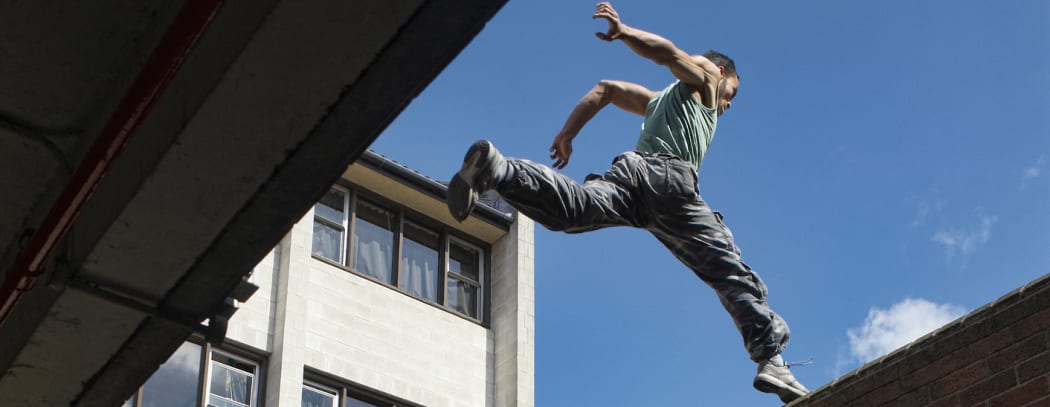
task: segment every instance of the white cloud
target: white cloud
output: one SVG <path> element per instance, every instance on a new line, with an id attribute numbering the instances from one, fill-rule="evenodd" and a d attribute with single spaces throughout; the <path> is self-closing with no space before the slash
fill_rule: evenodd
<path id="1" fill-rule="evenodd" d="M 1040 176 L 1047 160 L 1045 155 L 1040 155 L 1033 164 L 1025 168 L 1022 173 L 1021 182 L 1019 186 L 1019 190 L 1024 190 L 1027 186 L 1029 180 L 1036 178 Z"/>
<path id="2" fill-rule="evenodd" d="M 885 310 L 875 307 L 869 310 L 867 317 L 861 326 L 848 329 L 847 333 L 850 343 L 850 351 L 853 361 L 865 363 L 887 354 L 956 319 L 966 312 L 964 308 L 949 304 L 939 304 L 923 299 L 907 298 Z"/>
<path id="3" fill-rule="evenodd" d="M 981 245 L 985 244 L 990 239 L 992 227 L 997 220 L 996 216 L 981 214 L 976 218 L 976 223 L 967 227 L 942 230 L 937 231 L 931 238 L 931 240 L 943 246 L 946 252 L 947 259 L 952 259 L 955 255 L 959 254 L 963 256 L 963 261 L 977 249 Z"/>
<path id="4" fill-rule="evenodd" d="M 921 225 L 927 222 L 927 220 L 931 215 L 939 213 L 944 209 L 947 204 L 947 201 L 943 199 L 937 199 L 932 202 L 926 201 L 920 201 L 917 205 L 917 212 L 909 227 L 913 228 Z"/>

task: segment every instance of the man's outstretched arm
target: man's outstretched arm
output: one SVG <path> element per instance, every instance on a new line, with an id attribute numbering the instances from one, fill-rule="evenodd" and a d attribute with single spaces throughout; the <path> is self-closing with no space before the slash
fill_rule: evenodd
<path id="1" fill-rule="evenodd" d="M 609 24 L 608 32 L 595 34 L 601 39 L 607 41 L 621 40 L 635 53 L 660 65 L 668 67 L 674 76 L 705 95 L 714 95 L 714 91 L 721 74 L 719 67 L 706 58 L 699 56 L 692 56 L 677 47 L 669 40 L 656 34 L 632 27 L 621 22 L 618 14 L 608 2 L 599 3 L 593 18 L 601 18 L 607 20 Z M 714 103 L 712 98 L 705 97 L 705 103 L 712 107 Z"/>
<path id="2" fill-rule="evenodd" d="M 552 167 L 562 169 L 568 164 L 572 151 L 572 141 L 584 126 L 588 122 L 603 108 L 610 103 L 624 110 L 644 116 L 648 102 L 654 96 L 654 92 L 638 84 L 620 81 L 603 80 L 586 94 L 577 104 L 570 114 L 563 127 L 554 140 L 549 150 L 551 154 L 550 158 L 556 160 Z"/>

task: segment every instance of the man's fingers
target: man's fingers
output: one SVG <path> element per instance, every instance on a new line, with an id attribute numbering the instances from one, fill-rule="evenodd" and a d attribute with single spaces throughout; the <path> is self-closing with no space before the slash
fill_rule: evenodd
<path id="1" fill-rule="evenodd" d="M 619 34 L 614 31 L 616 31 L 619 18 L 615 11 L 606 3 L 599 3 L 598 7 L 595 13 L 593 14 L 592 19 L 605 19 L 608 24 L 608 30 L 604 33 L 599 32 L 595 34 L 599 39 L 610 42 L 616 39 Z"/>
<path id="2" fill-rule="evenodd" d="M 556 160 L 551 166 L 556 169 L 561 169 L 565 167 L 568 162 L 568 158 L 559 150 L 551 154 L 550 158 Z"/>

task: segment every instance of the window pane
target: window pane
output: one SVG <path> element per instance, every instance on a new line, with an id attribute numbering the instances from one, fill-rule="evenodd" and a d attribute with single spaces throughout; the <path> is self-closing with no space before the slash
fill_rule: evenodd
<path id="1" fill-rule="evenodd" d="M 341 255 L 343 243 L 343 232 L 341 228 L 336 228 L 328 224 L 315 220 L 314 223 L 312 249 L 313 254 L 340 263 L 343 261 Z"/>
<path id="2" fill-rule="evenodd" d="M 256 371 L 256 366 L 213 351 L 212 358 L 211 373 L 208 404 L 220 407 L 242 407 L 252 405 L 254 378 Z"/>
<path id="3" fill-rule="evenodd" d="M 449 271 L 468 278 L 476 282 L 480 282 L 479 275 L 481 253 L 477 250 L 458 243 L 451 240 L 449 258 L 450 256 Z"/>
<path id="4" fill-rule="evenodd" d="M 351 396 L 347 398 L 347 407 L 380 407 L 379 405 L 370 403 L 363 401 L 357 399 Z"/>
<path id="5" fill-rule="evenodd" d="M 472 284 L 462 281 L 450 277 L 447 281 L 447 289 L 446 300 L 448 308 L 472 317 L 477 318 L 478 300 L 478 288 Z"/>
<path id="6" fill-rule="evenodd" d="M 370 275 L 389 284 L 393 282 L 391 273 L 393 262 L 392 251 L 393 247 L 395 215 L 374 205 L 361 201 L 357 204 L 356 221 L 354 228 L 354 257 L 352 267 L 359 272 Z"/>
<path id="7" fill-rule="evenodd" d="M 150 378 L 142 388 L 142 406 L 157 407 L 191 407 L 197 405 L 198 394 L 197 389 L 200 375 L 201 357 L 201 346 L 187 342 L 181 345 L 176 351 Z"/>
<path id="8" fill-rule="evenodd" d="M 336 407 L 335 400 L 336 396 L 335 393 L 305 385 L 304 384 L 302 391 L 302 407 Z"/>
<path id="9" fill-rule="evenodd" d="M 410 294 L 433 302 L 437 302 L 437 296 L 439 253 L 438 248 L 440 236 L 436 233 L 406 221 L 404 233 L 405 238 L 403 244 L 399 283 L 402 289 Z"/>
<path id="10" fill-rule="evenodd" d="M 343 213 L 345 193 L 336 189 L 332 189 L 324 195 L 319 203 L 315 205 L 315 215 L 326 219 L 337 224 L 343 224 Z"/>

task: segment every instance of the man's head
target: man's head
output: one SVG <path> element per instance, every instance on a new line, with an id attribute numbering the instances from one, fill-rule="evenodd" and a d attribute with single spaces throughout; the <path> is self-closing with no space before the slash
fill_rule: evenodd
<path id="1" fill-rule="evenodd" d="M 718 114 L 720 115 L 730 108 L 732 99 L 736 96 L 739 86 L 739 78 L 733 60 L 727 56 L 713 49 L 702 55 L 707 59 L 719 67 L 722 76 L 717 85 L 717 89 L 718 99 L 717 104 Z"/>

